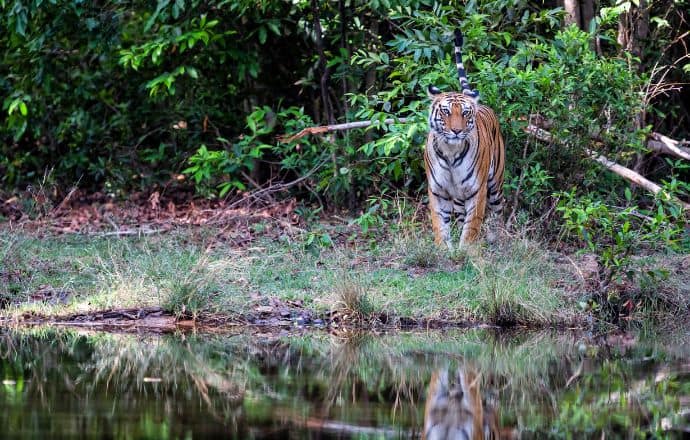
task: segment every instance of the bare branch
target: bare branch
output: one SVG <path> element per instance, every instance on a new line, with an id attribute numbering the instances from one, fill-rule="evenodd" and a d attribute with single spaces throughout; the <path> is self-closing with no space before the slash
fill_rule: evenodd
<path id="1" fill-rule="evenodd" d="M 359 121 L 347 123 L 321 126 L 311 127 L 306 128 L 295 134 L 290 136 L 286 135 L 279 136 L 278 141 L 288 143 L 310 134 L 320 134 L 328 132 L 362 128 L 367 127 L 380 121 L 373 120 L 375 121 Z M 382 123 L 387 125 L 397 123 L 406 123 L 408 118 L 387 118 Z"/>
<path id="2" fill-rule="evenodd" d="M 661 186 L 649 180 L 640 174 L 609 159 L 607 157 L 587 148 L 583 149 L 589 157 L 603 165 L 608 169 L 616 174 L 656 195 L 660 194 L 668 198 L 668 196 Z M 554 138 L 551 133 L 534 125 L 530 125 L 525 128 L 526 132 L 545 142 L 552 142 Z M 690 211 L 690 204 L 676 198 L 673 200 L 682 206 L 686 211 Z"/>
<path id="3" fill-rule="evenodd" d="M 280 183 L 264 188 L 258 190 L 254 192 L 250 193 L 226 207 L 226 209 L 232 209 L 252 199 L 260 198 L 266 195 L 270 196 L 270 194 L 283 191 L 304 181 L 321 168 L 329 159 L 324 159 L 305 174 L 292 181 L 284 183 Z M 220 214 L 218 214 L 211 218 L 214 219 Z"/>
<path id="4" fill-rule="evenodd" d="M 690 149 L 686 148 L 680 146 L 681 142 L 675 140 L 653 131 L 647 143 L 647 147 L 651 150 L 675 156 L 686 160 L 690 160 Z"/>
<path id="5" fill-rule="evenodd" d="M 680 146 L 688 142 L 682 141 L 678 141 L 656 132 L 652 132 L 646 144 L 647 148 L 654 151 L 675 156 L 686 160 L 690 160 L 690 149 Z M 550 121 L 534 118 L 535 115 L 530 115 L 530 121 L 537 121 L 535 122 L 530 122 L 525 129 L 525 131 L 541 141 L 550 143 L 553 141 L 551 132 L 547 131 L 551 124 Z M 599 140 L 597 136 L 592 135 L 592 139 Z"/>

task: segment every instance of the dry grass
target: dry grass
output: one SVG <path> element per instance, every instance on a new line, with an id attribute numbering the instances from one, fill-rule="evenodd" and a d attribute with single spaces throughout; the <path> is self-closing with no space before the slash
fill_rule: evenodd
<path id="1" fill-rule="evenodd" d="M 341 272 L 334 285 L 334 292 L 337 299 L 336 303 L 336 307 L 343 316 L 347 316 L 357 321 L 366 321 L 372 318 L 375 311 L 373 306 L 367 295 L 367 286 L 357 277 Z"/>

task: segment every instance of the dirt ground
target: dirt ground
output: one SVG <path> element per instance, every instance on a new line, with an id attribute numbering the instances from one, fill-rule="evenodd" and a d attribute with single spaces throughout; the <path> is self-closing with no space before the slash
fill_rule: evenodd
<path id="1" fill-rule="evenodd" d="M 167 232 L 177 227 L 194 227 L 205 226 L 217 229 L 217 237 L 237 247 L 252 241 L 255 234 L 251 225 L 265 222 L 268 226 L 261 231 L 262 235 L 271 234 L 293 234 L 301 230 L 300 217 L 295 213 L 296 199 L 277 200 L 270 196 L 243 195 L 235 200 L 212 200 L 193 198 L 187 193 L 177 192 L 170 195 L 154 192 L 150 194 L 134 193 L 127 200 L 117 201 L 101 193 L 86 194 L 74 190 L 58 203 L 53 202 L 50 198 L 42 194 L 28 193 L 21 196 L 0 197 L 0 225 L 11 228 L 18 228 L 37 234 L 78 234 L 108 236 L 142 235 Z"/>

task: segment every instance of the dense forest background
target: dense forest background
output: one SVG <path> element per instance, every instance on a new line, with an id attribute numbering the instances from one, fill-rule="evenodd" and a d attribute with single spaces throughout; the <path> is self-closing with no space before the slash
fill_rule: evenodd
<path id="1" fill-rule="evenodd" d="M 286 188 L 306 205 L 356 210 L 381 205 L 371 201 L 395 195 L 421 197 L 425 183 L 421 161 L 426 129 L 426 86 L 433 83 L 443 89 L 458 89 L 452 54 L 452 30 L 459 25 L 466 35 L 464 51 L 470 82 L 499 114 L 508 146 L 507 217 L 533 219 L 556 207 L 604 209 L 612 216 L 632 205 L 678 218 L 678 200 L 688 201 L 690 162 L 660 149 L 659 134 L 678 140 L 687 138 L 690 125 L 690 74 L 688 6 L 686 0 L 620 1 L 567 0 L 563 3 L 516 0 L 479 0 L 443 2 L 424 0 L 214 0 L 102 1 L 0 0 L 0 72 L 0 190 L 5 196 L 41 185 L 57 201 L 73 186 L 123 199 L 137 191 L 193 189 L 201 197 L 221 197 L 274 184 L 294 182 Z M 600 154 L 650 179 L 663 189 L 655 196 L 630 184 L 591 159 Z M 313 125 L 373 120 L 369 128 L 335 132 L 281 143 L 279 137 Z M 383 124 L 387 118 L 406 118 L 404 123 Z M 535 137 L 534 126 L 547 131 Z M 687 154 L 683 141 L 675 146 Z M 570 219 L 580 214 L 563 212 Z"/>

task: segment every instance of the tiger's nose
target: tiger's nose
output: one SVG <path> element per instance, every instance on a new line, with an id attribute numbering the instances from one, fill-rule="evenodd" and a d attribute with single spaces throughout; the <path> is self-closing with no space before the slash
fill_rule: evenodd
<path id="1" fill-rule="evenodd" d="M 462 129 L 458 129 L 452 128 L 451 131 L 455 134 L 457 135 L 461 133 L 462 131 Z"/>

